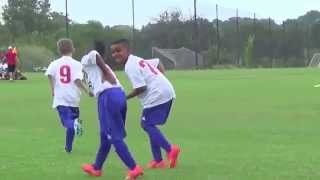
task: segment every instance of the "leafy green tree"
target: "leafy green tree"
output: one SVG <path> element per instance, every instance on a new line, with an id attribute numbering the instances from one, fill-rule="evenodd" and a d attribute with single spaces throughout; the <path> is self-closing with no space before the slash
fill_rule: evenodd
<path id="1" fill-rule="evenodd" d="M 8 28 L 14 37 L 17 37 L 26 34 L 24 33 L 30 34 L 36 31 L 41 32 L 45 32 L 49 19 L 50 7 L 49 0 L 10 0 L 7 5 L 4 6 L 3 11 L 3 17 L 5 24 Z"/>
<path id="2" fill-rule="evenodd" d="M 312 45 L 315 48 L 320 48 L 320 18 L 319 21 L 318 21 L 312 25 L 311 29 Z"/>

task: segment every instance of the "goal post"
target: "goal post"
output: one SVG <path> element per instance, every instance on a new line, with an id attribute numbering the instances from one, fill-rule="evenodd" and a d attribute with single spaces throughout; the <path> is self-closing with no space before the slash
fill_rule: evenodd
<path id="1" fill-rule="evenodd" d="M 320 53 L 315 53 L 312 58 L 309 64 L 309 67 L 314 68 L 320 67 Z"/>

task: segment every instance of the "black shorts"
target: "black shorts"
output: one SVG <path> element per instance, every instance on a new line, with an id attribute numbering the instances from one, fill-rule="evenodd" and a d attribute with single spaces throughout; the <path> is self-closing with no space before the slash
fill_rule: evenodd
<path id="1" fill-rule="evenodd" d="M 8 72 L 15 72 L 16 66 L 17 65 L 8 65 Z"/>

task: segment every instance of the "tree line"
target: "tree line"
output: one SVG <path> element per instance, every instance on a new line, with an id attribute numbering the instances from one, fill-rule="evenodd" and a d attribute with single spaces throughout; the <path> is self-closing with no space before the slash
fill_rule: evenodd
<path id="1" fill-rule="evenodd" d="M 151 57 L 151 48 L 155 46 L 161 48 L 176 48 L 185 47 L 193 50 L 197 50 L 205 57 L 205 64 L 201 67 L 208 68 L 219 66 L 231 65 L 237 67 L 301 67 L 306 65 L 309 61 L 314 53 L 319 51 L 320 47 L 320 11 L 310 11 L 296 19 L 289 19 L 280 24 L 275 23 L 272 19 L 260 19 L 233 17 L 226 20 L 222 20 L 202 18 L 197 18 L 197 23 L 191 18 L 184 18 L 182 14 L 178 9 L 174 11 L 166 11 L 162 13 L 153 21 L 134 31 L 134 50 L 136 54 L 145 57 Z M 31 70 L 33 66 L 46 66 L 51 60 L 57 56 L 56 49 L 56 41 L 60 38 L 65 37 L 66 33 L 65 25 L 66 19 L 63 13 L 51 10 L 50 4 L 50 0 L 11 0 L 3 7 L 3 23 L 0 24 L 0 47 L 4 50 L 9 45 L 17 46 L 19 50 L 19 54 L 22 64 L 24 70 Z M 91 46 L 94 40 L 103 40 L 110 42 L 120 38 L 132 38 L 132 27 L 127 25 L 119 26 L 104 26 L 101 22 L 94 20 L 89 21 L 86 23 L 78 23 L 69 19 L 70 38 L 74 41 L 76 49 L 75 57 L 80 58 Z"/>

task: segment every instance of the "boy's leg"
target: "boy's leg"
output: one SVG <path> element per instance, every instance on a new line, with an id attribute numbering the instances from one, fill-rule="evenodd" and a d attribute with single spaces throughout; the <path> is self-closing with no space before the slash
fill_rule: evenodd
<path id="1" fill-rule="evenodd" d="M 180 149 L 178 146 L 174 145 L 170 145 L 159 129 L 154 125 L 145 125 L 144 128 L 145 130 L 148 134 L 150 138 L 150 141 L 152 141 L 156 143 L 166 150 L 169 162 L 170 169 L 171 168 L 175 168 L 177 163 L 178 158 L 180 153 Z M 156 158 L 155 156 L 154 158 Z"/>
<path id="2" fill-rule="evenodd" d="M 13 79 L 13 72 L 9 72 L 10 81 L 14 80 Z"/>
<path id="3" fill-rule="evenodd" d="M 153 159 L 157 162 L 161 162 L 163 160 L 161 152 L 161 147 L 157 144 L 159 143 L 156 143 L 153 139 L 152 141 L 152 137 L 151 139 L 149 135 L 149 138 L 151 149 L 153 155 Z"/>
<path id="4" fill-rule="evenodd" d="M 109 98 L 107 104 L 107 109 L 108 113 L 107 114 L 106 119 L 108 122 L 110 129 L 108 129 L 109 137 L 111 141 L 115 148 L 116 152 L 125 165 L 129 168 L 128 169 L 132 170 L 136 167 L 136 163 L 131 154 L 129 151 L 128 147 L 124 140 L 125 136 L 126 136 L 125 125 L 125 121 L 127 109 L 127 106 L 124 93 L 119 89 L 119 91 L 114 91 L 110 92 Z"/>
<path id="5" fill-rule="evenodd" d="M 138 176 L 142 176 L 143 174 L 143 169 L 138 165 L 137 165 L 128 149 L 127 145 L 124 141 L 123 139 L 114 139 L 116 140 L 112 140 L 112 142 L 115 148 L 118 155 L 123 162 L 127 167 L 129 170 L 128 169 L 128 174 L 126 178 L 128 180 L 135 180 Z"/>
<path id="6" fill-rule="evenodd" d="M 124 128 L 124 119 L 126 111 L 125 112 L 126 105 L 125 101 L 123 102 L 119 101 L 123 98 L 116 93 L 112 93 L 112 90 L 108 90 L 101 93 L 98 99 L 98 109 L 100 125 L 100 130 L 101 134 L 105 134 L 107 141 L 114 145 L 117 152 L 119 156 L 130 169 L 134 168 L 136 164 L 128 150 L 127 145 L 123 142 L 123 138 L 127 135 Z M 96 164 L 99 165 L 99 163 Z"/>
<path id="7" fill-rule="evenodd" d="M 8 65 L 8 67 L 9 77 L 10 81 L 14 80 L 14 73 L 13 75 L 14 70 L 14 66 L 12 65 Z"/>
<path id="8" fill-rule="evenodd" d="M 171 149 L 171 145 L 166 138 L 162 133 L 156 126 L 156 125 L 149 124 L 142 121 L 141 125 L 142 125 L 143 128 L 147 133 L 150 139 L 151 148 L 155 148 L 151 151 L 156 153 L 154 157 L 155 159 L 153 160 L 157 160 L 156 157 L 160 155 L 158 154 L 156 154 L 160 151 L 156 148 L 160 147 L 166 150 L 166 152 L 169 152 Z"/>
<path id="9" fill-rule="evenodd" d="M 81 120 L 77 118 L 77 119 L 74 120 L 74 126 L 75 134 L 78 136 L 82 136 L 83 132 L 82 121 Z"/>
<path id="10" fill-rule="evenodd" d="M 143 112 L 141 120 L 141 125 L 142 127 L 147 133 L 149 135 L 152 152 L 155 152 L 154 157 L 156 161 L 157 156 L 159 156 L 156 144 L 157 145 L 164 149 L 168 152 L 170 152 L 171 148 L 171 144 L 169 143 L 167 139 L 157 126 L 158 125 L 162 125 L 166 122 L 171 109 L 172 101 L 169 101 L 169 102 L 159 105 L 155 107 L 144 109 Z"/>
<path id="11" fill-rule="evenodd" d="M 112 144 L 114 145 L 116 152 L 120 158 L 127 167 L 128 169 L 132 170 L 136 167 L 136 163 L 131 154 L 129 151 L 127 144 L 122 139 L 118 139 L 116 140 L 112 140 Z"/>
<path id="12" fill-rule="evenodd" d="M 133 179 L 143 174 L 143 169 L 137 166 L 129 151 L 127 146 L 123 140 L 126 135 L 125 128 L 124 123 L 125 125 L 125 119 L 124 121 L 126 110 L 126 102 L 125 95 L 121 89 L 110 89 L 106 90 L 99 95 L 98 100 L 98 108 L 100 124 L 100 132 L 106 134 L 108 139 L 110 143 L 114 145 L 116 151 L 120 158 L 129 169 L 128 178 Z M 97 171 L 92 169 L 90 165 L 85 165 L 83 168 L 84 171 L 92 175 L 97 176 L 101 176 L 101 171 Z"/>
<path id="13" fill-rule="evenodd" d="M 74 119 L 74 124 L 75 134 L 78 136 L 82 136 L 83 133 L 82 120 L 79 119 L 80 116 L 80 112 L 78 107 L 73 107 L 72 110 L 72 117 L 73 115 L 72 119 Z"/>
<path id="14" fill-rule="evenodd" d="M 145 131 L 146 131 L 149 136 L 152 150 L 154 156 L 154 160 L 157 160 L 159 154 L 156 154 L 160 151 L 157 151 L 157 146 L 153 146 L 155 144 L 161 147 L 166 150 L 170 164 L 170 168 L 174 168 L 176 165 L 178 157 L 180 152 L 180 148 L 179 147 L 175 145 L 171 145 L 163 134 L 157 126 L 157 125 L 161 125 L 165 124 L 169 115 L 171 109 L 172 101 L 172 100 L 168 102 L 155 107 L 144 109 L 142 117 L 141 125 Z M 156 161 L 159 162 L 161 161 Z"/>
<path id="15" fill-rule="evenodd" d="M 66 152 L 70 152 L 72 151 L 72 147 L 75 133 L 74 128 L 67 128 L 66 133 L 66 141 L 65 148 Z"/>
<path id="16" fill-rule="evenodd" d="M 101 170 L 106 159 L 109 153 L 111 146 L 111 144 L 106 134 L 102 133 L 100 135 L 100 146 L 98 151 L 96 157 L 95 163 L 93 165 L 96 171 L 97 170 Z"/>
<path id="17" fill-rule="evenodd" d="M 107 130 L 108 124 L 106 118 L 107 118 L 106 107 L 107 109 L 106 103 L 108 99 L 106 94 L 104 92 L 99 95 L 97 103 L 99 120 L 100 130 L 100 146 L 96 156 L 96 159 L 94 164 L 84 164 L 82 167 L 83 171 L 87 173 L 92 176 L 99 176 L 103 175 L 101 170 L 110 150 L 111 146 L 111 142 L 109 138 L 108 139 Z"/>
<path id="18" fill-rule="evenodd" d="M 66 128 L 66 137 L 65 148 L 66 152 L 70 152 L 72 151 L 72 147 L 74 139 L 75 132 L 74 129 L 74 118 L 73 120 L 74 113 L 72 107 L 60 106 L 59 107 L 58 105 L 57 110 L 59 114 L 62 125 Z"/>
<path id="19" fill-rule="evenodd" d="M 126 99 L 124 92 L 120 89 L 115 89 L 110 91 L 109 98 L 107 102 L 107 119 L 110 129 L 108 129 L 108 134 L 111 141 L 115 148 L 116 152 L 120 158 L 123 162 L 129 169 L 127 178 L 131 180 L 132 179 L 136 179 L 136 177 L 143 175 L 143 169 L 137 165 L 130 152 L 127 145 L 124 140 L 126 136 L 125 125 L 126 112 L 127 108 Z"/>

